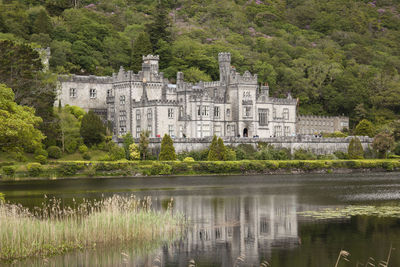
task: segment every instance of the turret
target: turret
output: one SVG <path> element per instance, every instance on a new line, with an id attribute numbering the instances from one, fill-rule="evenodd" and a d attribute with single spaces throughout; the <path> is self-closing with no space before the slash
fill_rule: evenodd
<path id="1" fill-rule="evenodd" d="M 151 81 L 151 75 L 149 74 L 156 74 L 157 76 L 159 69 L 159 56 L 157 55 L 146 55 L 148 56 L 143 56 L 142 70 L 144 75 L 144 79 L 145 77 L 147 81 Z"/>
<path id="2" fill-rule="evenodd" d="M 220 81 L 223 83 L 228 83 L 229 81 L 229 77 L 231 66 L 231 54 L 228 52 L 222 52 L 218 54 L 219 67 L 220 75 Z"/>

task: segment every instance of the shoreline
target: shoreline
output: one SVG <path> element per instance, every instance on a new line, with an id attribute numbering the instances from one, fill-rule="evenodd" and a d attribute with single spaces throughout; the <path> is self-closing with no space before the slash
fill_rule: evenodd
<path id="1" fill-rule="evenodd" d="M 46 165 L 34 164 L 36 165 L 28 164 L 10 168 L 15 168 L 14 174 L 10 175 L 5 174 L 4 168 L 9 168 L 10 166 L 3 167 L 0 182 L 12 181 L 47 180 L 72 179 L 80 179 L 89 178 L 96 179 L 132 177 L 144 178 L 159 177 L 164 177 L 166 178 L 176 176 L 180 177 L 191 176 L 225 176 L 229 175 L 238 176 L 265 175 L 280 175 L 284 174 L 288 175 L 309 174 L 340 174 L 374 172 L 400 172 L 400 159 L 375 159 L 373 160 L 284 160 L 280 161 L 270 160 L 215 161 L 197 161 L 192 162 L 176 161 L 117 161 L 111 162 L 89 161 L 60 161 L 52 162 Z"/>

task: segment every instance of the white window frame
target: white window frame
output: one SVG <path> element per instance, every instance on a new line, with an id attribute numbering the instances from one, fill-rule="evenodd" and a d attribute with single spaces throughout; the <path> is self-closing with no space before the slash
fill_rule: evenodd
<path id="1" fill-rule="evenodd" d="M 75 88 L 70 88 L 70 93 L 69 91 L 70 98 L 76 98 L 77 96 L 77 89 Z"/>
<path id="2" fill-rule="evenodd" d="M 90 99 L 96 99 L 97 97 L 97 90 L 95 88 L 91 88 L 90 87 L 89 92 Z"/>
<path id="3" fill-rule="evenodd" d="M 169 119 L 173 119 L 174 117 L 174 112 L 173 108 L 168 108 L 168 117 Z"/>

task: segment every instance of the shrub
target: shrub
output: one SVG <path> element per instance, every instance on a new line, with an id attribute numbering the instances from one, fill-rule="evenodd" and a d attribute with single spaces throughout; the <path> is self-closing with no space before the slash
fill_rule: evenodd
<path id="1" fill-rule="evenodd" d="M 254 159 L 255 157 L 256 150 L 255 149 L 252 145 L 248 144 L 239 144 L 235 149 L 237 160 L 250 159 Z"/>
<path id="2" fill-rule="evenodd" d="M 365 119 L 363 119 L 363 120 L 359 122 L 355 129 L 355 135 L 362 136 L 366 136 L 373 137 L 375 134 L 375 130 L 373 124 L 369 121 Z"/>
<path id="3" fill-rule="evenodd" d="M 91 158 L 90 154 L 87 152 L 86 152 L 82 154 L 82 158 L 85 160 L 90 160 Z"/>
<path id="4" fill-rule="evenodd" d="M 133 160 L 140 160 L 140 155 L 139 146 L 137 144 L 133 143 L 129 145 L 129 151 L 130 159 Z"/>
<path id="5" fill-rule="evenodd" d="M 165 134 L 162 140 L 161 144 L 161 148 L 159 156 L 159 160 L 162 161 L 176 160 L 175 148 L 174 148 L 172 139 L 171 138 L 169 135 Z"/>
<path id="6" fill-rule="evenodd" d="M 294 159 L 299 160 L 313 160 L 317 159 L 317 156 L 309 150 L 306 150 L 301 148 L 296 150 L 295 151 L 293 155 Z"/>
<path id="7" fill-rule="evenodd" d="M 150 173 L 152 175 L 166 175 L 171 174 L 172 167 L 170 165 L 163 163 L 157 162 L 153 162 L 151 166 Z"/>
<path id="8" fill-rule="evenodd" d="M 40 175 L 42 173 L 43 169 L 42 165 L 39 163 L 29 163 L 28 165 L 27 163 L 27 168 L 28 172 L 31 177 L 36 177 Z"/>
<path id="9" fill-rule="evenodd" d="M 58 168 L 58 171 L 61 175 L 66 176 L 71 176 L 77 173 L 78 170 L 82 170 L 84 168 L 84 164 L 83 163 L 73 162 L 70 162 L 66 163 L 61 163 Z"/>
<path id="10" fill-rule="evenodd" d="M 19 162 L 25 162 L 27 161 L 27 157 L 24 155 L 22 151 L 14 151 L 10 152 L 10 157 Z"/>
<path id="11" fill-rule="evenodd" d="M 75 152 L 78 146 L 78 141 L 75 139 L 70 139 L 65 142 L 65 149 L 67 153 L 71 154 Z"/>
<path id="12" fill-rule="evenodd" d="M 226 161 L 235 161 L 236 159 L 236 153 L 233 149 L 229 147 L 225 147 L 225 151 L 224 158 Z"/>
<path id="13" fill-rule="evenodd" d="M 128 133 L 123 136 L 123 146 L 125 153 L 125 157 L 126 159 L 130 159 L 130 150 L 129 152 L 130 145 L 134 143 L 132 135 L 129 131 Z"/>
<path id="14" fill-rule="evenodd" d="M 114 145 L 111 149 L 109 153 L 109 156 L 111 161 L 115 161 L 119 160 L 124 159 L 126 155 L 123 147 L 119 147 L 118 145 Z"/>
<path id="15" fill-rule="evenodd" d="M 4 175 L 9 176 L 13 176 L 15 174 L 16 168 L 13 166 L 4 166 L 3 168 L 2 166 L 2 171 Z"/>
<path id="16" fill-rule="evenodd" d="M 47 162 L 47 157 L 46 157 L 43 155 L 37 155 L 36 157 L 35 155 L 35 160 L 41 164 L 46 164 Z"/>
<path id="17" fill-rule="evenodd" d="M 338 159 L 349 159 L 349 157 L 347 153 L 340 151 L 335 151 L 334 154 Z"/>
<path id="18" fill-rule="evenodd" d="M 39 149 L 36 149 L 34 153 L 36 156 L 41 155 L 45 156 L 46 158 L 48 157 L 48 153 L 45 149 L 41 148 L 37 148 Z"/>
<path id="19" fill-rule="evenodd" d="M 209 161 L 219 161 L 224 160 L 225 152 L 225 147 L 222 139 L 216 137 L 218 136 L 214 135 L 211 143 L 209 149 L 209 151 L 207 159 Z"/>
<path id="20" fill-rule="evenodd" d="M 58 159 L 61 158 L 62 154 L 62 152 L 60 148 L 56 146 L 51 146 L 47 149 L 48 155 L 49 157 L 54 159 Z"/>
<path id="21" fill-rule="evenodd" d="M 187 157 L 183 159 L 183 162 L 194 162 L 195 160 L 191 157 Z"/>
<path id="22" fill-rule="evenodd" d="M 351 139 L 351 140 L 348 147 L 348 155 L 349 159 L 363 159 L 364 157 L 364 151 L 361 143 L 359 139 L 360 138 L 355 137 Z"/>
<path id="23" fill-rule="evenodd" d="M 382 132 L 383 133 L 380 133 L 374 138 L 373 143 L 372 145 L 375 150 L 377 150 L 382 158 L 387 156 L 387 152 L 391 150 L 394 146 L 394 138 L 390 134 Z"/>
<path id="24" fill-rule="evenodd" d="M 348 136 L 348 134 L 338 131 L 333 132 L 335 133 L 323 133 L 323 137 L 328 138 L 344 138 Z"/>
<path id="25" fill-rule="evenodd" d="M 86 145 L 91 145 L 100 143 L 104 140 L 105 132 L 106 134 L 106 129 L 100 117 L 96 115 L 93 111 L 89 111 L 88 113 L 83 116 L 81 124 L 80 133 Z"/>
<path id="26" fill-rule="evenodd" d="M 86 152 L 88 152 L 88 147 L 87 146 L 83 144 L 84 145 L 80 145 L 78 149 L 81 154 L 82 152 L 82 154 Z"/>

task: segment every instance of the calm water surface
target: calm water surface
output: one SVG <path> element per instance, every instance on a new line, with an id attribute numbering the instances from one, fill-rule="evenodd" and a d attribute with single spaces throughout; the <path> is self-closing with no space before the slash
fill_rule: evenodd
<path id="1" fill-rule="evenodd" d="M 44 199 L 44 195 L 59 198 L 66 204 L 71 203 L 73 198 L 77 200 L 88 199 L 95 199 L 116 194 L 127 195 L 152 196 L 154 209 L 165 209 L 169 200 L 174 199 L 173 212 L 183 212 L 192 222 L 192 226 L 187 235 L 181 240 L 174 243 L 139 250 L 132 244 L 72 252 L 65 255 L 42 259 L 36 258 L 13 264 L 17 266 L 188 266 L 189 261 L 193 259 L 197 266 L 259 266 L 263 261 L 267 261 L 273 266 L 301 267 L 310 266 L 334 266 L 340 249 L 350 251 L 350 262 L 341 262 L 340 266 L 364 266 L 369 257 L 373 258 L 377 267 L 380 260 L 386 260 L 390 245 L 396 248 L 392 253 L 389 266 L 400 266 L 400 220 L 391 218 L 377 218 L 369 216 L 359 216 L 349 219 L 316 221 L 297 215 L 299 211 L 321 209 L 327 207 L 342 207 L 350 204 L 357 205 L 400 205 L 400 174 L 396 173 L 330 175 L 229 176 L 197 177 L 82 179 L 56 180 L 52 181 L 0 182 L 0 192 L 4 192 L 8 201 L 21 204 L 28 207 L 39 206 Z"/>

